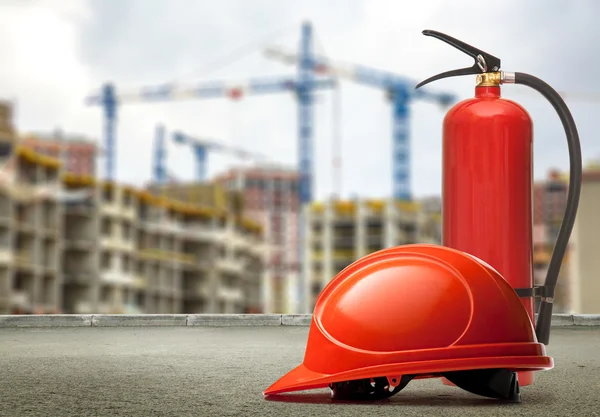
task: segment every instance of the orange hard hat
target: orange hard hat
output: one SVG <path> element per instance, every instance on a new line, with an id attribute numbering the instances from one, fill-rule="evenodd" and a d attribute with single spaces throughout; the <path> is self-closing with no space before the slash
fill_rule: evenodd
<path id="1" fill-rule="evenodd" d="M 424 244 L 411 244 L 377 251 L 358 260 L 344 269 L 327 284 L 318 297 L 313 314 L 303 363 L 290 371 L 264 391 L 264 395 L 319 388 L 331 388 L 333 397 L 344 399 L 376 399 L 390 396 L 400 391 L 412 379 L 444 377 L 459 387 L 479 395 L 512 401 L 520 401 L 517 371 L 535 371 L 553 368 L 553 358 L 546 356 L 545 346 L 537 341 L 533 324 L 517 293 L 494 268 L 472 255 L 443 246 Z"/>

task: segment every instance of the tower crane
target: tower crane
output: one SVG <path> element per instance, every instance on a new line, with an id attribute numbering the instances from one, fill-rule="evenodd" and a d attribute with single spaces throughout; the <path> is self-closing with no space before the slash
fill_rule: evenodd
<path id="1" fill-rule="evenodd" d="M 87 105 L 102 106 L 104 115 L 104 141 L 106 152 L 106 166 L 104 175 L 110 180 L 114 180 L 115 174 L 116 123 L 118 104 L 161 102 L 181 99 L 198 99 L 225 98 L 238 99 L 245 94 L 264 94 L 290 91 L 295 93 L 298 105 L 297 121 L 299 186 L 299 220 L 298 233 L 300 242 L 304 242 L 304 228 L 305 221 L 302 207 L 313 199 L 314 168 L 313 131 L 314 111 L 313 107 L 314 91 L 336 86 L 335 78 L 319 78 L 315 76 L 312 66 L 313 58 L 313 46 L 312 25 L 308 22 L 303 22 L 301 32 L 297 76 L 292 78 L 288 77 L 253 79 L 238 83 L 230 83 L 223 81 L 204 83 L 195 86 L 183 87 L 171 83 L 155 87 L 145 87 L 118 94 L 112 83 L 106 83 L 99 92 L 89 95 L 85 101 Z M 300 243 L 298 247 L 299 254 L 297 268 L 301 275 L 298 288 L 299 313 L 307 310 L 307 300 L 305 292 L 306 271 L 300 267 L 304 258 L 304 245 Z"/>
<path id="2" fill-rule="evenodd" d="M 102 106 L 104 115 L 104 128 L 103 139 L 106 154 L 104 175 L 109 181 L 115 178 L 116 130 L 118 104 L 161 102 L 186 99 L 207 99 L 222 98 L 239 99 L 245 95 L 277 93 L 290 91 L 295 93 L 298 104 L 297 120 L 299 185 L 299 201 L 300 207 L 313 200 L 313 155 L 313 109 L 314 91 L 333 87 L 337 84 L 335 78 L 319 78 L 314 76 L 311 66 L 313 51 L 312 26 L 308 21 L 302 24 L 299 57 L 299 63 L 296 77 L 257 78 L 238 82 L 228 82 L 224 81 L 206 82 L 193 86 L 180 86 L 172 83 L 151 87 L 145 87 L 117 93 L 115 86 L 111 83 L 104 84 L 101 90 L 86 97 L 85 102 L 88 105 Z M 300 210 L 300 241 L 303 241 L 303 219 L 302 210 Z M 158 175 L 163 179 L 166 175 L 165 171 Z M 300 300 L 304 299 L 302 287 L 300 293 Z M 300 251 L 304 245 L 299 245 Z M 302 253 L 298 259 L 303 259 Z"/>
<path id="3" fill-rule="evenodd" d="M 144 87 L 117 93 L 115 86 L 111 83 L 104 84 L 99 92 L 88 95 L 85 100 L 86 104 L 92 106 L 102 106 L 104 115 L 104 127 L 103 140 L 106 152 L 105 175 L 109 181 L 115 179 L 116 131 L 118 104 L 161 102 L 188 99 L 209 99 L 222 98 L 239 99 L 245 95 L 280 93 L 290 91 L 296 94 L 298 105 L 298 162 L 300 174 L 300 200 L 301 204 L 311 201 L 313 196 L 313 152 L 312 148 L 313 126 L 313 96 L 315 90 L 331 88 L 337 84 L 334 78 L 315 78 L 311 67 L 313 51 L 312 26 L 308 21 L 302 24 L 297 77 L 277 77 L 259 78 L 235 82 L 226 81 L 206 82 L 193 86 L 180 86 L 173 83 L 156 86 Z"/>
<path id="4" fill-rule="evenodd" d="M 299 126 L 305 126 L 299 130 L 299 136 L 308 141 L 312 140 L 312 91 L 329 88 L 335 85 L 335 79 L 311 79 L 307 81 L 301 81 L 290 78 L 278 77 L 280 78 L 260 78 L 237 82 L 225 81 L 207 82 L 192 86 L 165 85 L 156 87 L 145 87 L 117 94 L 115 87 L 109 83 L 104 85 L 100 94 L 91 95 L 86 98 L 86 104 L 102 106 L 104 111 L 104 141 L 106 149 L 105 176 L 109 181 L 115 179 L 116 136 L 117 104 L 136 103 L 163 102 L 174 100 L 227 98 L 237 100 L 246 95 L 266 94 L 290 91 L 296 93 L 302 109 L 298 114 Z M 305 104 L 308 96 L 308 109 Z M 306 160 L 305 156 L 300 160 Z"/>
<path id="5" fill-rule="evenodd" d="M 165 127 L 161 123 L 156 125 L 155 132 L 153 168 L 153 173 L 152 184 L 164 184 L 170 182 L 178 182 L 177 176 L 167 169 L 166 158 L 167 154 L 165 138 Z"/>
<path id="6" fill-rule="evenodd" d="M 413 100 L 423 100 L 437 103 L 447 107 L 456 101 L 455 95 L 441 92 L 415 90 L 416 81 L 392 73 L 357 65 L 349 65 L 334 61 L 324 57 L 313 55 L 313 59 L 308 64 L 313 72 L 320 75 L 326 74 L 348 79 L 361 84 L 385 90 L 392 102 L 393 116 L 393 129 L 392 173 L 393 195 L 396 200 L 412 200 L 411 179 L 411 170 L 409 134 L 409 106 Z M 299 64 L 304 61 L 300 56 L 276 47 L 268 47 L 265 51 L 266 56 L 276 59 L 288 64 Z"/>
<path id="7" fill-rule="evenodd" d="M 174 143 L 191 146 L 196 160 L 196 180 L 200 182 L 206 181 L 207 177 L 207 152 L 210 150 L 220 151 L 244 159 L 249 160 L 249 159 L 261 162 L 270 162 L 267 156 L 257 153 L 251 152 L 241 148 L 228 146 L 214 140 L 202 137 L 195 137 L 176 130 L 171 136 Z M 166 130 L 163 124 L 157 124 L 155 131 L 154 153 L 153 168 L 153 184 L 163 184 L 176 177 L 167 170 L 166 161 L 167 154 L 165 137 Z"/>
<path id="8" fill-rule="evenodd" d="M 169 176 L 166 165 L 166 154 L 165 131 L 164 125 L 158 124 L 155 129 L 154 155 L 153 162 L 153 183 L 158 184 L 165 184 L 168 180 Z"/>
<path id="9" fill-rule="evenodd" d="M 191 136 L 179 131 L 175 131 L 171 137 L 174 143 L 191 146 L 193 150 L 196 161 L 196 180 L 203 183 L 207 178 L 207 152 L 210 150 L 224 152 L 242 159 L 250 159 L 260 161 L 269 161 L 266 156 L 248 151 L 237 147 L 228 146 L 208 138 Z"/>

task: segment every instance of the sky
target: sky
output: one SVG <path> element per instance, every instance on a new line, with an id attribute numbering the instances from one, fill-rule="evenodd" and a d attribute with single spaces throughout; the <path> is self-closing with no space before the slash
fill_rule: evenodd
<path id="1" fill-rule="evenodd" d="M 599 63 L 600 28 L 597 24 L 600 2 L 593 0 L 504 0 L 499 6 L 468 0 L 407 2 L 376 0 L 301 0 L 283 2 L 275 0 L 193 0 L 0 0 L 0 98 L 14 102 L 16 128 L 21 132 L 62 130 L 68 134 L 88 136 L 102 145 L 103 116 L 99 107 L 85 105 L 84 98 L 110 80 L 119 91 L 174 82 L 185 85 L 217 80 L 240 81 L 266 76 L 294 76 L 296 68 L 264 56 L 266 46 L 277 46 L 297 52 L 302 21 L 312 22 L 317 52 L 332 59 L 388 71 L 418 81 L 447 70 L 471 66 L 472 59 L 439 40 L 421 34 L 422 29 L 440 30 L 501 58 L 504 70 L 527 72 L 543 79 L 560 92 L 598 94 L 596 100 L 565 96 L 580 131 L 584 160 L 600 157 L 600 147 L 595 118 L 600 112 L 600 79 L 595 73 Z M 249 96 L 240 101 L 214 99 L 124 104 L 119 107 L 116 156 L 118 181 L 142 186 L 152 179 L 152 147 L 156 125 L 162 122 L 169 133 L 178 130 L 270 156 L 273 160 L 292 166 L 296 165 L 297 133 L 297 106 L 294 96 L 288 92 L 261 96 Z M 341 115 L 339 125 L 342 161 L 341 190 L 334 190 L 332 161 L 333 153 L 335 91 L 319 91 L 315 106 L 315 198 L 322 199 L 337 191 L 345 198 L 390 196 L 392 189 L 391 145 L 392 109 L 384 91 L 343 79 L 338 90 Z M 412 189 L 416 197 L 441 193 L 442 123 L 446 110 L 435 104 L 416 101 L 411 106 Z M 568 169 L 568 148 L 559 119 L 546 99 L 522 86 L 503 86 L 503 95 L 524 105 L 534 121 L 534 177 L 543 178 L 549 168 Z M 185 182 L 194 178 L 194 160 L 189 148 L 168 144 L 168 170 Z M 474 96 L 474 76 L 439 80 L 429 89 L 456 94 L 460 101 Z M 238 159 L 214 152 L 209 155 L 209 174 L 213 175 L 239 163 Z M 103 159 L 98 166 L 103 173 Z"/>

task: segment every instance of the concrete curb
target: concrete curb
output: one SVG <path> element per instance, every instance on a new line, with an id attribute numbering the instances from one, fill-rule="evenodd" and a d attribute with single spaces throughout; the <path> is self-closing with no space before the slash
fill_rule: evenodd
<path id="1" fill-rule="evenodd" d="M 0 328 L 29 327 L 88 327 L 92 326 L 92 315 L 0 315 Z"/>
<path id="2" fill-rule="evenodd" d="M 112 315 L 91 315 L 91 327 L 122 327 L 145 326 L 187 326 L 187 315 L 183 314 L 165 314 L 123 315 L 116 314 Z"/>
<path id="3" fill-rule="evenodd" d="M 216 326 L 222 327 L 227 326 L 278 326 L 282 324 L 282 315 L 276 314 L 196 314 L 187 316 L 187 326 L 199 326 L 203 327 Z"/>
<path id="4" fill-rule="evenodd" d="M 310 326 L 312 318 L 312 314 L 290 314 L 288 315 L 282 315 L 282 325 L 289 326 Z"/>
<path id="5" fill-rule="evenodd" d="M 312 314 L 299 315 L 291 314 L 179 314 L 102 315 L 76 315 L 62 314 L 60 315 L 0 315 L 0 328 L 12 328 L 31 327 L 42 328 L 65 327 L 185 327 L 238 327 L 275 326 L 310 326 Z M 584 314 L 555 314 L 552 318 L 552 327 L 600 327 L 600 315 Z"/>

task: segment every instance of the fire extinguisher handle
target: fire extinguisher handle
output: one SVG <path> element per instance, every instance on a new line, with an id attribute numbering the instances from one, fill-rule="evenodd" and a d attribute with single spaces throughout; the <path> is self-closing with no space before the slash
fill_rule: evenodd
<path id="1" fill-rule="evenodd" d="M 455 76 L 468 75 L 474 75 L 487 72 L 495 72 L 500 70 L 501 64 L 501 59 L 455 38 L 440 32 L 432 30 L 424 30 L 422 33 L 427 36 L 431 36 L 441 40 L 450 45 L 458 49 L 464 53 L 472 57 L 475 61 L 473 66 L 465 68 L 447 71 L 443 73 L 433 76 L 417 84 L 415 88 L 419 88 L 424 85 L 436 80 Z"/>

